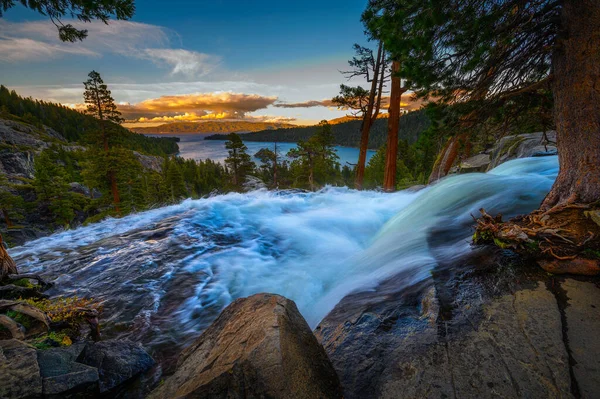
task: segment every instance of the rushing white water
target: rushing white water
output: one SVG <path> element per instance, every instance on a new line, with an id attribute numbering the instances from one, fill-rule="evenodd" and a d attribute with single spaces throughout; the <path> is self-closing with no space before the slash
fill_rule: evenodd
<path id="1" fill-rule="evenodd" d="M 472 217 L 482 206 L 491 213 L 500 212 L 508 216 L 532 211 L 549 190 L 558 170 L 557 157 L 515 159 L 488 173 L 453 176 L 418 192 L 405 191 L 392 194 L 336 188 L 328 188 L 316 193 L 258 191 L 245 194 L 230 194 L 199 200 L 189 200 L 179 205 L 158 209 L 60 233 L 28 243 L 11 251 L 23 271 L 35 271 L 58 280 L 51 294 L 91 296 L 104 301 L 108 332 L 134 337 L 157 347 L 184 343 L 207 326 L 226 305 L 236 298 L 260 292 L 279 293 L 294 300 L 312 327 L 347 294 L 356 290 L 376 289 L 377 283 L 402 272 L 412 277 L 404 285 L 426 278 L 437 263 L 469 250 L 468 238 L 471 234 Z"/>

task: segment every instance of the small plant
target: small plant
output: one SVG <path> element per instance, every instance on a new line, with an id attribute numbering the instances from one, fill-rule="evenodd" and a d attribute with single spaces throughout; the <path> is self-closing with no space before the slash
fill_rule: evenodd
<path id="1" fill-rule="evenodd" d="M 95 300 L 76 297 L 59 297 L 61 298 L 50 299 L 39 299 L 31 298 L 23 301 L 39 309 L 47 314 L 53 322 L 57 323 L 62 322 L 72 326 L 77 326 L 85 320 L 86 310 L 91 309 L 101 312 L 101 306 L 93 301 Z"/>
<path id="2" fill-rule="evenodd" d="M 69 330 L 62 330 L 64 331 L 57 332 L 53 331 L 43 336 L 36 339 L 32 344 L 35 348 L 42 350 L 51 349 L 49 348 L 64 346 L 68 346 L 72 345 L 72 341 Z"/>
<path id="3" fill-rule="evenodd" d="M 37 287 L 33 284 L 32 284 L 30 280 L 26 278 L 24 278 L 12 282 L 12 284 L 19 287 L 28 288 L 32 288 Z"/>
<path id="4" fill-rule="evenodd" d="M 30 317 L 26 315 L 16 311 L 11 310 L 11 311 L 6 312 L 6 315 L 21 325 L 26 329 L 30 329 L 32 326 L 34 321 L 35 320 Z"/>
<path id="5" fill-rule="evenodd" d="M 587 258 L 594 259 L 600 259 L 600 251 L 588 248 L 583 251 L 583 256 Z"/>

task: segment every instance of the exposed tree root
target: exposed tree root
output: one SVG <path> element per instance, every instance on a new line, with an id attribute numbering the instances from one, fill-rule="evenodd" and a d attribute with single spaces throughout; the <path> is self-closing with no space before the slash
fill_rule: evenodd
<path id="1" fill-rule="evenodd" d="M 2 235 L 0 233 L 0 283 L 8 274 L 16 274 L 18 273 L 17 269 L 16 264 L 12 258 L 8 254 L 4 246 Z"/>
<path id="2" fill-rule="evenodd" d="M 570 204 L 552 208 L 546 211 L 535 211 L 528 215 L 518 217 L 506 222 L 502 222 L 502 214 L 492 218 L 484 209 L 480 210 L 482 216 L 477 220 L 476 231 L 473 237 L 474 244 L 493 244 L 506 249 L 511 249 L 518 253 L 534 258 L 540 266 L 549 272 L 558 274 L 567 273 L 589 275 L 600 275 L 600 225 L 598 221 L 600 210 L 590 205 L 580 204 Z"/>

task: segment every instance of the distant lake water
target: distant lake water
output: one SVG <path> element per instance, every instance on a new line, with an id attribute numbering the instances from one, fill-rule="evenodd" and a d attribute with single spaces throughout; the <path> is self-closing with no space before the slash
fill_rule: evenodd
<path id="1" fill-rule="evenodd" d="M 154 137 L 180 137 L 180 142 L 178 143 L 180 152 L 179 155 L 184 158 L 199 160 L 211 159 L 211 160 L 223 163 L 228 155 L 227 149 L 225 147 L 225 141 L 219 140 L 203 140 L 208 134 L 162 134 L 158 135 L 148 135 Z M 358 148 L 336 146 L 335 148 L 339 157 L 339 161 L 342 166 L 348 163 L 356 164 L 358 160 L 358 156 L 359 152 Z M 246 141 L 244 142 L 248 149 L 248 153 L 253 156 L 262 148 L 268 148 L 274 150 L 274 142 L 252 142 Z M 280 155 L 285 155 L 291 149 L 296 147 L 295 143 L 280 142 L 276 144 Z M 375 154 L 375 150 L 367 150 L 367 162 Z M 254 159 L 258 164 L 258 159 Z"/>

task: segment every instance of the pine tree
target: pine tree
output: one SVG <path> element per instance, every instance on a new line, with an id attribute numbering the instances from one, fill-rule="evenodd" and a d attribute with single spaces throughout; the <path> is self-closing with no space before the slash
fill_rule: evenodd
<path id="1" fill-rule="evenodd" d="M 246 176 L 252 174 L 255 166 L 249 154 L 247 154 L 247 147 L 243 142 L 239 135 L 232 133 L 228 135 L 228 140 L 225 144 L 225 146 L 228 151 L 229 156 L 226 158 L 225 163 L 231 170 L 233 185 L 238 188 L 244 183 Z"/>
<path id="2" fill-rule="evenodd" d="M 167 190 L 169 194 L 170 198 L 173 203 L 174 203 L 189 196 L 188 194 L 183 174 L 180 166 L 176 159 L 172 159 L 168 164 L 168 168 L 166 171 L 166 182 Z"/>
<path id="3" fill-rule="evenodd" d="M 89 73 L 89 79 L 84 83 L 85 89 L 84 96 L 84 100 L 87 105 L 86 113 L 95 117 L 100 121 L 100 133 L 96 139 L 97 144 L 101 144 L 106 156 L 105 161 L 112 159 L 119 160 L 111 155 L 111 147 L 110 143 L 111 135 L 114 131 L 113 127 L 113 123 L 119 123 L 123 121 L 109 90 L 98 72 L 94 71 Z M 109 162 L 106 165 L 107 178 L 110 183 L 110 188 L 116 213 L 121 214 L 119 205 L 120 199 L 116 176 L 118 172 L 117 164 Z"/>
<path id="4" fill-rule="evenodd" d="M 35 159 L 34 164 L 34 175 L 33 186 L 35 189 L 38 207 L 42 210 L 46 210 L 51 218 L 52 221 L 64 226 L 68 226 L 75 217 L 75 211 L 81 209 L 85 201 L 83 197 L 79 194 L 71 192 L 68 182 L 68 176 L 64 168 L 52 160 L 49 154 L 48 150 L 41 152 Z"/>
<path id="5" fill-rule="evenodd" d="M 292 163 L 292 168 L 297 170 L 296 182 L 303 184 L 305 181 L 310 189 L 314 191 L 318 183 L 323 184 L 337 180 L 339 173 L 338 157 L 333 144 L 333 135 L 330 124 L 326 121 L 321 121 L 318 126 L 317 133 L 306 141 L 299 141 L 296 148 L 291 149 L 286 156 L 295 160 Z"/>
<path id="6" fill-rule="evenodd" d="M 377 53 L 375 57 L 372 50 L 357 44 L 354 45 L 356 55 L 349 61 L 352 71 L 342 72 L 349 78 L 360 76 L 372 84 L 368 92 L 361 87 L 349 87 L 345 85 L 341 85 L 340 95 L 334 97 L 332 101 L 339 107 L 354 110 L 353 116 L 362 116 L 361 133 L 358 162 L 356 168 L 355 188 L 362 189 L 370 131 L 379 114 L 386 77 L 387 61 L 383 43 L 379 40 Z"/>
<path id="7" fill-rule="evenodd" d="M 0 171 L 0 211 L 7 228 L 13 227 L 14 221 L 22 217 L 24 201 L 23 201 L 22 197 L 14 193 L 14 186 L 9 183 L 8 179 L 4 173 Z"/>
<path id="8" fill-rule="evenodd" d="M 117 176 L 116 176 L 121 195 L 121 204 L 122 210 L 125 214 L 144 210 L 148 207 L 147 186 L 144 177 L 145 173 L 142 166 L 139 161 L 135 156 L 132 151 L 122 148 L 114 148 L 113 153 L 117 155 L 119 160 L 119 166 Z"/>
<path id="9" fill-rule="evenodd" d="M 279 160 L 280 156 L 277 149 L 277 143 L 275 143 L 274 150 L 267 148 L 262 148 L 255 154 L 255 158 L 259 159 L 261 163 L 260 168 L 263 173 L 263 180 L 270 181 L 272 187 L 277 187 L 278 183 L 277 179 L 277 175 L 279 166 Z"/>
<path id="10" fill-rule="evenodd" d="M 91 1 L 75 0 L 44 0 L 28 1 L 20 0 L 19 4 L 49 18 L 58 30 L 60 40 L 67 42 L 73 42 L 84 39 L 88 36 L 88 31 L 84 29 L 77 29 L 70 23 L 65 24 L 60 20 L 65 17 L 76 19 L 83 22 L 90 22 L 93 20 L 99 20 L 107 24 L 111 17 L 113 17 L 118 20 L 125 20 L 129 19 L 133 16 L 135 9 L 134 0 L 95 0 Z M 15 5 L 15 0 L 0 0 L 0 18 L 7 11 Z"/>

